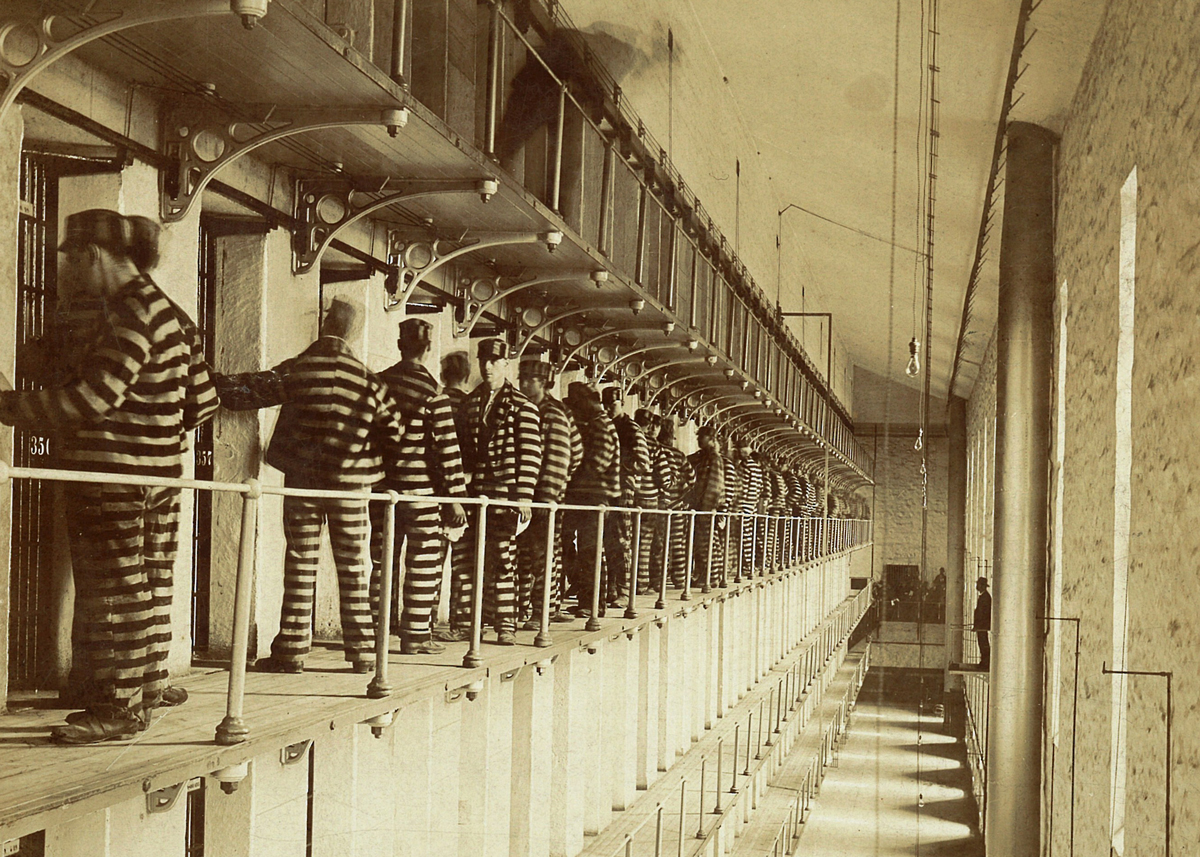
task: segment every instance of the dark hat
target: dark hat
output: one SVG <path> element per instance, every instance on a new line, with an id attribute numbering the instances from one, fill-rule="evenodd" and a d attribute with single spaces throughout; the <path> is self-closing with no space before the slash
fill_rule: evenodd
<path id="1" fill-rule="evenodd" d="M 976 583 L 977 587 L 982 584 L 986 588 L 988 585 L 988 581 L 986 577 L 981 576 L 977 579 Z"/>
<path id="2" fill-rule="evenodd" d="M 519 378 L 539 378 L 545 380 L 549 380 L 553 374 L 552 365 L 544 354 L 527 355 L 522 356 L 519 366 Z"/>
<path id="3" fill-rule="evenodd" d="M 602 392 L 602 402 L 607 405 L 623 401 L 624 395 L 622 388 L 618 385 L 614 385 L 603 388 Z"/>
<path id="4" fill-rule="evenodd" d="M 480 361 L 489 360 L 504 359 L 508 358 L 508 348 L 507 343 L 503 340 L 495 338 L 491 338 L 481 340 L 478 345 L 477 352 L 477 356 Z"/>
<path id="5" fill-rule="evenodd" d="M 588 401 L 595 402 L 597 398 L 595 391 L 590 388 L 586 383 L 577 381 L 569 384 L 567 391 L 566 401 L 574 403 L 580 403 Z"/>
<path id="6" fill-rule="evenodd" d="M 716 427 L 710 424 L 705 425 L 700 427 L 697 433 L 697 438 L 714 437 L 717 435 L 717 431 Z"/>
<path id="7" fill-rule="evenodd" d="M 643 407 L 637 409 L 635 413 L 635 420 L 640 426 L 647 427 L 655 425 L 660 418 L 647 408 Z"/>
<path id="8" fill-rule="evenodd" d="M 58 250 L 94 245 L 122 254 L 126 253 L 131 244 L 133 236 L 133 227 L 131 222 L 118 212 L 107 209 L 92 209 L 69 215 L 65 220 L 64 236 Z"/>
<path id="9" fill-rule="evenodd" d="M 432 325 L 426 320 L 415 318 L 408 318 L 398 324 L 398 343 L 403 347 L 423 348 L 431 343 L 431 335 Z"/>

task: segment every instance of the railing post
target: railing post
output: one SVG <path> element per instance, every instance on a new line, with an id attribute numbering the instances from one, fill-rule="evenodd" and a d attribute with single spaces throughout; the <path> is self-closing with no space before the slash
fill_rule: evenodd
<path id="1" fill-rule="evenodd" d="M 543 648 L 552 645 L 552 640 L 549 632 L 550 616 L 550 604 L 555 572 L 555 560 L 557 503 L 552 501 L 547 516 L 547 534 L 545 544 L 545 557 L 541 615 L 539 631 L 534 640 L 535 647 Z"/>
<path id="2" fill-rule="evenodd" d="M 640 510 L 634 513 L 631 560 L 629 564 L 628 599 L 624 617 L 628 619 L 634 619 L 638 616 L 635 604 L 639 567 L 639 560 L 641 549 L 642 514 Z"/>
<path id="3" fill-rule="evenodd" d="M 634 281 L 639 286 L 643 285 L 645 280 L 645 261 L 647 238 L 646 232 L 647 210 L 647 199 L 649 192 L 644 184 L 640 184 L 637 227 L 637 241 L 635 254 Z"/>
<path id="4" fill-rule="evenodd" d="M 560 205 L 561 185 L 564 144 L 564 125 L 567 99 L 565 85 L 560 85 L 558 100 L 558 105 L 550 190 L 548 204 L 552 211 L 561 215 Z"/>
<path id="5" fill-rule="evenodd" d="M 699 818 L 696 836 L 697 839 L 703 839 L 703 822 L 705 813 L 704 808 L 704 796 L 706 777 L 706 767 L 707 761 L 706 757 L 702 757 L 701 763 L 700 780 L 699 801 L 698 814 Z"/>
<path id="6" fill-rule="evenodd" d="M 594 558 L 592 604 L 591 615 L 585 624 L 585 631 L 596 631 L 600 629 L 599 615 L 601 598 L 601 590 L 602 570 L 604 554 L 604 537 L 606 506 L 602 505 L 597 510 L 598 518 L 597 525 L 596 550 Z"/>
<path id="7" fill-rule="evenodd" d="M 694 570 L 694 540 L 697 515 L 695 511 L 691 511 L 688 515 L 688 528 L 687 532 L 684 588 L 679 600 L 686 601 L 691 600 L 691 589 Z"/>
<path id="8" fill-rule="evenodd" d="M 391 45 L 390 72 L 391 79 L 406 90 L 410 85 L 405 77 L 404 70 L 407 48 L 407 31 L 409 0 L 393 0 L 392 40 Z"/>
<path id="9" fill-rule="evenodd" d="M 687 779 L 685 776 L 681 781 L 679 822 L 678 831 L 678 840 L 677 857 L 683 857 L 685 836 L 685 820 L 686 816 L 685 807 L 686 797 Z"/>
<path id="10" fill-rule="evenodd" d="M 728 584 L 731 546 L 732 524 L 732 513 L 725 513 L 726 524 L 725 531 L 725 548 L 723 552 L 722 565 L 719 586 L 724 589 Z"/>
<path id="11" fill-rule="evenodd" d="M 716 526 L 717 512 L 712 512 L 710 516 L 710 525 L 708 529 L 708 549 L 706 557 L 706 565 L 704 571 L 704 577 L 701 591 L 703 595 L 711 592 L 711 570 L 713 557 L 714 537 Z"/>
<path id="12" fill-rule="evenodd" d="M 733 756 L 733 763 L 731 773 L 731 777 L 730 794 L 737 794 L 737 778 L 738 756 L 740 737 L 740 723 L 735 723 L 735 730 Z"/>
<path id="13" fill-rule="evenodd" d="M 722 790 L 721 789 L 721 780 L 723 765 L 723 737 L 718 739 L 717 750 L 717 765 L 715 777 L 715 787 L 716 801 L 714 811 L 715 814 L 720 814 L 722 810 L 721 803 Z"/>
<path id="14" fill-rule="evenodd" d="M 392 592 L 394 583 L 396 506 L 401 496 L 396 491 L 388 491 L 387 507 L 385 511 L 379 587 L 378 614 L 376 624 L 376 666 L 375 675 L 367 689 L 367 697 L 372 698 L 382 698 L 388 696 L 392 690 L 388 677 L 389 634 L 391 625 Z"/>
<path id="15" fill-rule="evenodd" d="M 745 552 L 745 544 L 747 535 L 745 529 L 745 518 L 739 516 L 739 536 L 737 548 L 737 557 L 734 566 L 733 584 L 740 584 L 743 578 L 743 563 Z M 732 519 L 726 524 L 730 531 L 732 527 Z"/>
<path id="16" fill-rule="evenodd" d="M 611 141 L 605 146 L 602 168 L 599 229 L 598 234 L 597 247 L 604 256 L 612 256 L 610 221 L 612 217 L 613 197 L 614 147 Z"/>
<path id="17" fill-rule="evenodd" d="M 663 529 L 664 537 L 664 546 L 662 562 L 662 571 L 657 599 L 655 605 L 656 611 L 665 609 L 665 597 L 671 553 L 671 535 L 672 513 L 668 511 L 665 517 L 665 524 Z"/>
<path id="18" fill-rule="evenodd" d="M 257 508 L 262 489 L 258 479 L 251 478 L 246 481 L 247 489 L 243 496 L 243 502 L 235 596 L 233 635 L 227 698 L 227 714 L 216 729 L 215 742 L 222 745 L 233 745 L 246 740 L 250 731 L 242 718 L 243 710 L 254 572 L 254 561 L 257 527 Z"/>
<path id="19" fill-rule="evenodd" d="M 501 17 L 501 3 L 497 0 L 491 0 L 488 51 L 488 65 L 486 86 L 485 131 L 485 153 L 490 157 L 496 157 L 496 136 L 500 107 L 500 73 L 502 56 L 503 28 Z"/>
<path id="20" fill-rule="evenodd" d="M 656 820 L 654 857 L 661 857 L 663 844 L 664 830 L 664 808 L 661 802 L 656 805 Z"/>
<path id="21" fill-rule="evenodd" d="M 751 709 L 748 716 L 745 769 L 743 771 L 742 776 L 748 778 L 750 774 L 750 744 L 753 731 L 754 713 Z"/>
<path id="22" fill-rule="evenodd" d="M 485 566 L 487 539 L 487 523 L 489 500 L 485 497 L 480 505 L 478 515 L 474 577 L 474 590 L 472 594 L 472 613 L 471 634 L 468 650 L 463 659 L 463 666 L 469 668 L 482 666 L 480 651 L 482 636 Z"/>

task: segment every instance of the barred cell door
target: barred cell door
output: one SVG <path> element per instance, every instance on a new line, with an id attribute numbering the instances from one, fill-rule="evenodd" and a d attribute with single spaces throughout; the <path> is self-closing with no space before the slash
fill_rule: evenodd
<path id="1" fill-rule="evenodd" d="M 193 520 L 192 587 L 191 616 L 193 653 L 205 653 L 209 647 L 210 583 L 212 512 L 212 493 L 198 490 L 195 496 L 195 512 Z M 202 218 L 198 258 L 198 294 L 196 323 L 199 328 L 206 361 L 211 365 L 215 354 L 214 321 L 216 290 L 215 238 L 213 226 L 207 218 Z M 211 480 L 213 476 L 213 422 L 209 421 L 196 429 L 194 440 L 195 478 L 202 480 Z"/>
<path id="2" fill-rule="evenodd" d="M 39 689 L 52 684 L 52 631 L 47 620 L 52 614 L 53 579 L 50 556 L 53 545 L 53 486 L 40 480 L 13 480 L 11 524 L 9 678 L 12 689 Z M 17 357 L 14 387 L 19 390 L 39 389 L 37 368 L 29 356 L 29 345 L 47 333 L 47 320 L 51 320 L 56 307 L 57 181 L 48 162 L 25 153 L 21 160 L 16 331 Z M 23 467 L 51 467 L 51 438 L 18 430 L 14 438 L 14 464 Z"/>

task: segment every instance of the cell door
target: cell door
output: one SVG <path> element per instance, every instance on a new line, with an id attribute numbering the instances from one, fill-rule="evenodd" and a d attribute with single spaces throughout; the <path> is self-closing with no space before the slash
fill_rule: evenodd
<path id="1" fill-rule="evenodd" d="M 193 653 L 205 653 L 209 646 L 210 609 L 212 506 L 212 492 L 198 490 L 195 494 L 195 508 L 193 526 L 191 624 Z M 200 332 L 204 358 L 211 366 L 215 352 L 214 326 L 216 279 L 215 235 L 209 218 L 201 218 L 197 280 L 197 316 L 195 320 Z M 210 420 L 197 428 L 194 437 L 195 479 L 210 481 L 213 477 L 213 424 Z"/>
<path id="2" fill-rule="evenodd" d="M 54 587 L 51 558 L 54 541 L 53 486 L 41 480 L 20 479 L 12 481 L 12 521 L 10 575 L 9 687 L 27 690 L 49 687 L 53 682 L 53 633 L 47 620 L 55 611 L 51 609 Z M 13 383 L 16 390 L 34 390 L 42 387 L 42 374 L 30 348 L 46 333 L 56 307 L 57 219 L 57 180 L 49 161 L 23 152 L 19 179 L 20 201 L 18 241 L 16 336 L 17 361 Z M 51 467 L 52 439 L 17 429 L 14 438 L 13 463 L 20 467 Z"/>

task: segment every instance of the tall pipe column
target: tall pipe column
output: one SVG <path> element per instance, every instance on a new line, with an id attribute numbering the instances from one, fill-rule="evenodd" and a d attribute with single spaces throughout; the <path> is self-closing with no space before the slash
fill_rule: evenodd
<path id="1" fill-rule="evenodd" d="M 949 406 L 949 462 L 948 466 L 946 590 L 943 594 L 947 641 L 945 656 L 947 662 L 963 663 L 963 648 L 964 564 L 966 524 L 967 458 L 966 401 L 958 397 L 952 397 Z M 963 736 L 963 677 L 945 672 L 945 722 L 956 736 Z"/>
<path id="2" fill-rule="evenodd" d="M 992 643 L 985 840 L 987 853 L 1012 857 L 1037 857 L 1040 853 L 1041 751 L 1044 607 L 1046 571 L 1053 285 L 1053 194 L 1055 135 L 1036 125 L 1012 122 L 1008 130 L 1004 217 L 1000 258 L 997 336 L 997 396 Z"/>

